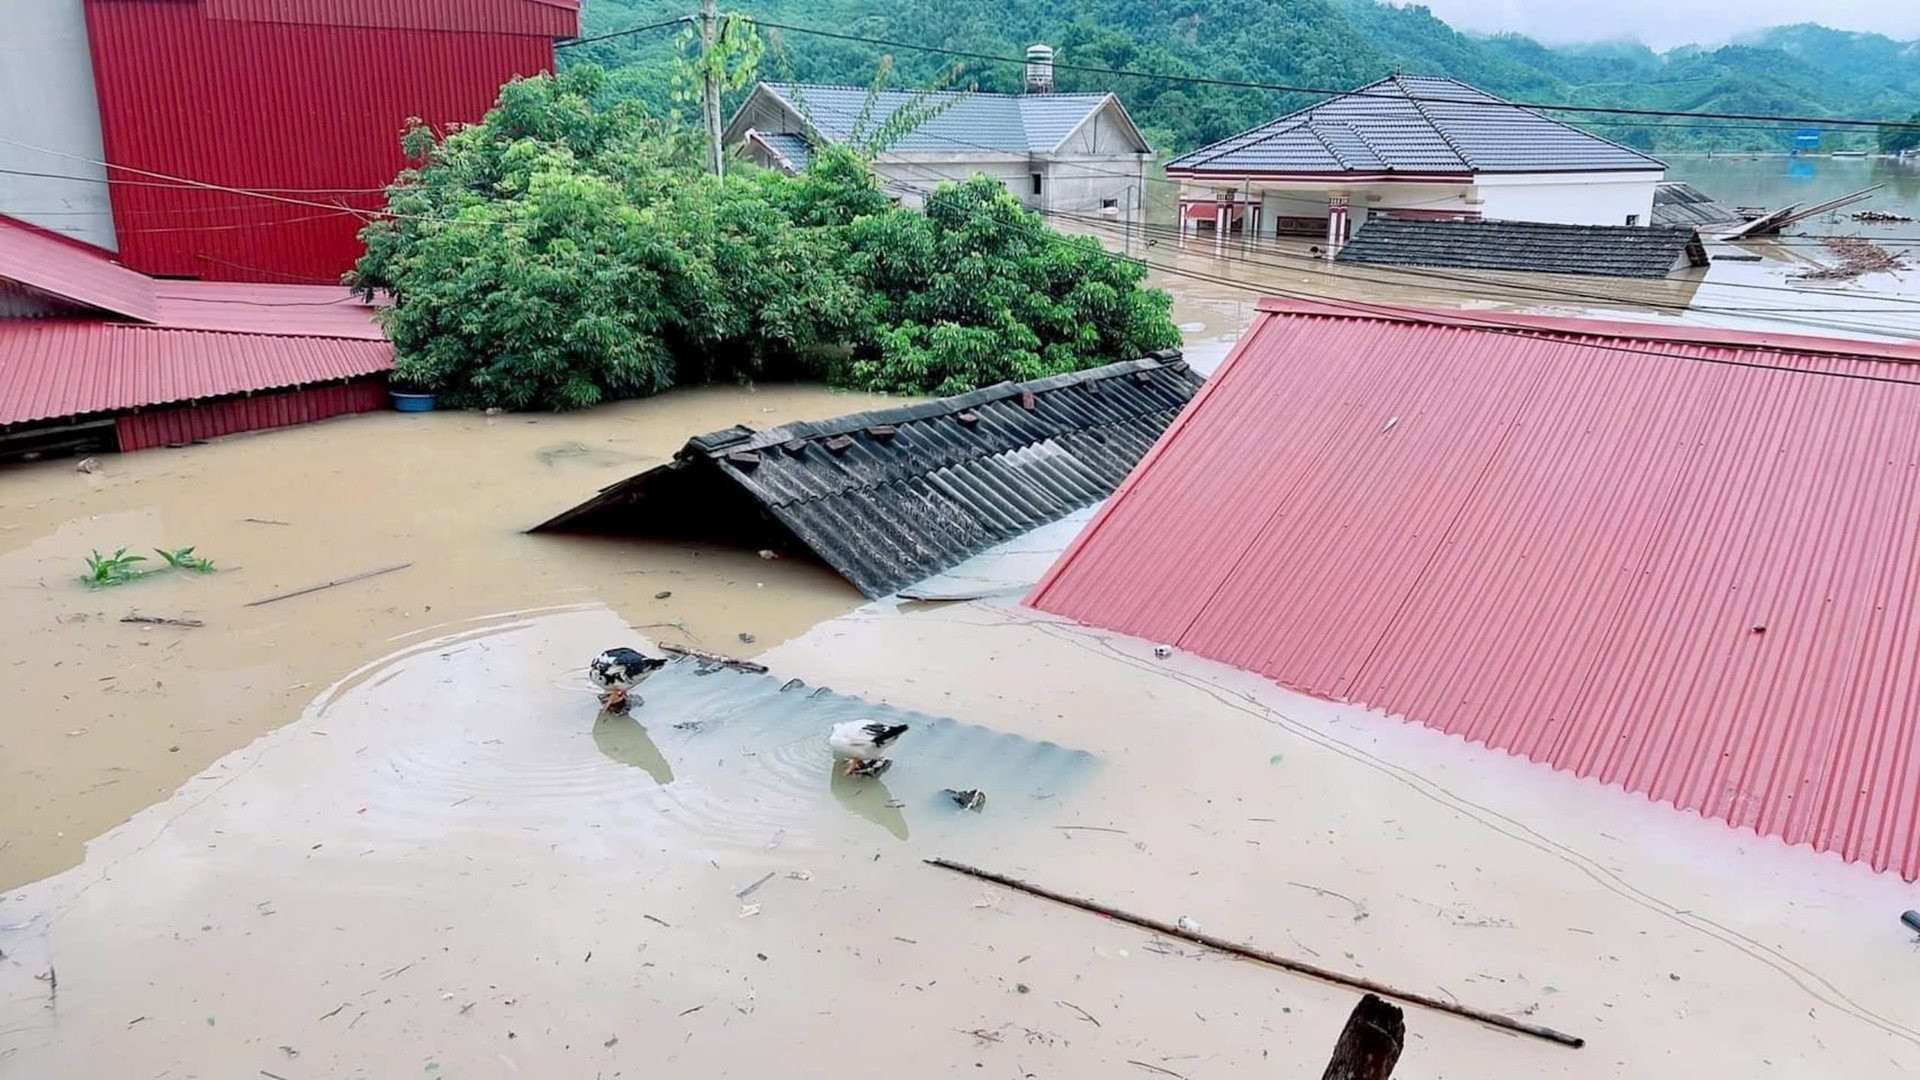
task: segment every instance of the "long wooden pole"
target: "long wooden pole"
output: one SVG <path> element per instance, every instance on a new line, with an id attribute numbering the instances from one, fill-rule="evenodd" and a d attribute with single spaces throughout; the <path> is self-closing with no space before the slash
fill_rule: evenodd
<path id="1" fill-rule="evenodd" d="M 925 859 L 928 864 L 1154 931 L 1165 936 L 1189 941 L 1226 953 L 1325 981 L 1484 1023 L 1497 1028 L 1523 1034 L 1573 1048 L 1585 1046 L 1585 1038 L 1421 993 L 1398 989 L 1360 976 L 1344 973 L 1201 932 L 1189 930 L 1148 917 L 1125 912 L 1091 900 L 1062 893 L 1024 881 L 943 858 Z"/>
<path id="2" fill-rule="evenodd" d="M 702 0 L 699 15 L 700 25 L 702 85 L 702 110 L 708 145 L 708 169 L 716 176 L 723 175 L 724 159 L 722 140 L 719 80 L 714 65 L 716 61 L 713 52 L 715 46 L 718 14 L 715 0 Z"/>

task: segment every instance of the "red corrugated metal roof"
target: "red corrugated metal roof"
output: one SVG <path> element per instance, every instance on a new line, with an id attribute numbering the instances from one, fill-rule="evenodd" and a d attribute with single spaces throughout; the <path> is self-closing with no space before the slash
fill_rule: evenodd
<path id="1" fill-rule="evenodd" d="M 1224 365 L 1032 595 L 1035 606 L 1245 667 L 1305 693 L 1363 704 L 1770 835 L 1920 878 L 1920 366 L 1920 347 L 1569 320 L 1268 303 Z"/>
<path id="2" fill-rule="evenodd" d="M 0 425 L 113 411 L 350 378 L 390 370 L 393 349 L 384 341 L 162 329 L 96 321 L 45 318 L 0 320 Z"/>
<path id="3" fill-rule="evenodd" d="M 348 338 L 381 341 L 385 336 L 373 318 L 376 308 L 360 301 L 354 294 L 341 286 L 268 285 L 170 280 L 153 281 L 157 304 L 156 323 L 169 328 L 296 336 Z"/>
<path id="4" fill-rule="evenodd" d="M 58 300 L 136 320 L 151 322 L 156 320 L 157 308 L 150 278 L 115 264 L 103 251 L 11 217 L 0 215 L 0 278 Z"/>

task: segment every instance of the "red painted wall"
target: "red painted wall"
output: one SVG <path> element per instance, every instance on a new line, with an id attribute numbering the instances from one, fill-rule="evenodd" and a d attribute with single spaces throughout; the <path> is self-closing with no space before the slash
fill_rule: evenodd
<path id="1" fill-rule="evenodd" d="M 119 253 L 125 265 L 149 274 L 260 282 L 337 282 L 359 254 L 360 211 L 381 206 L 383 188 L 405 164 L 397 140 L 409 116 L 439 125 L 477 120 L 493 102 L 502 82 L 553 68 L 552 28 L 570 33 L 575 13 L 565 5 L 539 0 L 461 0 L 369 6 L 372 0 L 86 0 L 86 14 L 107 159 Z M 135 171 L 271 193 L 280 201 L 196 186 Z M 387 12 L 379 21 L 357 17 L 362 8 Z M 412 8 L 434 15 L 410 20 Z"/>

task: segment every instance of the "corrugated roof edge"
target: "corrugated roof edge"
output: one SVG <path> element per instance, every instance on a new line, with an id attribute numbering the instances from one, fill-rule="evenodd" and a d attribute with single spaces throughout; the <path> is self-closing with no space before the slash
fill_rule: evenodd
<path id="1" fill-rule="evenodd" d="M 1263 334 L 1278 323 L 1274 316 L 1309 316 L 1363 321 L 1406 322 L 1480 330 L 1533 332 L 1572 338 L 1612 337 L 1631 341 L 1702 344 L 1759 350 L 1811 352 L 1824 355 L 1864 357 L 1902 363 L 1920 363 L 1920 346 L 1687 326 L 1674 326 L 1502 312 L 1493 320 L 1475 318 L 1474 313 L 1385 305 L 1363 305 L 1269 297 L 1258 300 L 1255 319 L 1212 375 L 1021 602 L 1023 606 L 1041 609 L 1046 595 L 1101 531 L 1106 521 L 1127 501 L 1136 485 L 1194 418 L 1204 414 L 1209 397 L 1230 383 L 1241 358 L 1255 350 Z"/>
<path id="2" fill-rule="evenodd" d="M 1570 337 L 1609 337 L 1649 342 L 1702 344 L 1762 351 L 1786 351 L 1920 363 L 1920 344 L 1914 344 L 1775 333 L 1689 325 L 1673 325 L 1506 312 L 1472 312 L 1377 304 L 1330 302 L 1269 297 L 1258 300 L 1257 309 L 1260 313 L 1317 316 L 1363 320 L 1411 322 L 1486 330 L 1525 330 Z M 1221 369 L 1221 375 L 1242 349 L 1238 346 Z"/>
<path id="3" fill-rule="evenodd" d="M 794 439 L 828 437 L 860 431 L 881 424 L 899 424 L 945 415 L 990 402 L 1017 398 L 1026 393 L 1041 394 L 1076 385 L 1129 375 L 1135 372 L 1170 367 L 1180 371 L 1186 366 L 1180 349 L 1164 349 L 1145 357 L 1023 382 L 1003 382 L 958 395 L 906 405 L 845 415 L 821 421 L 797 422 L 761 431 L 742 425 L 694 436 L 676 457 L 688 457 L 777 446 Z"/>

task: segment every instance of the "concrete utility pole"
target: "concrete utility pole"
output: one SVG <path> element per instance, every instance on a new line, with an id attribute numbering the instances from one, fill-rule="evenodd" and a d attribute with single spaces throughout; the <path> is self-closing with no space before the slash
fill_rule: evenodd
<path id="1" fill-rule="evenodd" d="M 708 140 L 709 170 L 716 176 L 723 175 L 724 166 L 718 72 L 713 68 L 718 15 L 716 0 L 701 0 L 700 21 L 702 72 L 702 110 Z"/>

